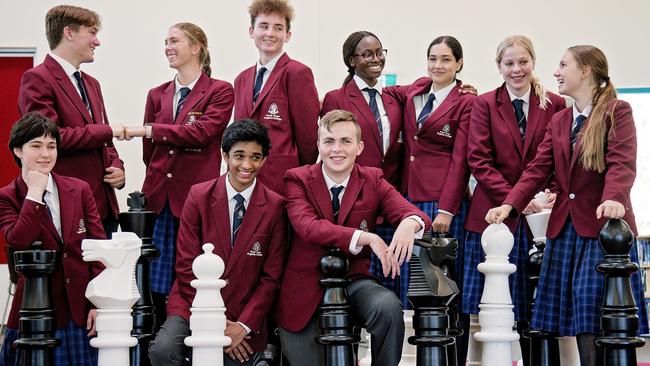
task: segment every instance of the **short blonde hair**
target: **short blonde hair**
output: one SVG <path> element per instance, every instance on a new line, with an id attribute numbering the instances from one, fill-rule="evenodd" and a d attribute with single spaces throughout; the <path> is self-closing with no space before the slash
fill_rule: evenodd
<path id="1" fill-rule="evenodd" d="M 251 27 L 255 26 L 256 17 L 262 14 L 278 14 L 284 18 L 286 22 L 286 30 L 289 31 L 291 26 L 291 22 L 294 17 L 294 10 L 287 0 L 254 0 L 249 8 L 249 12 L 251 19 Z"/>
<path id="2" fill-rule="evenodd" d="M 320 119 L 319 124 L 319 129 L 323 128 L 331 133 L 331 128 L 334 124 L 344 122 L 352 122 L 355 127 L 355 134 L 358 142 L 362 141 L 361 140 L 361 131 L 360 126 L 357 121 L 356 116 L 351 112 L 343 110 L 336 109 L 327 113 Z"/>

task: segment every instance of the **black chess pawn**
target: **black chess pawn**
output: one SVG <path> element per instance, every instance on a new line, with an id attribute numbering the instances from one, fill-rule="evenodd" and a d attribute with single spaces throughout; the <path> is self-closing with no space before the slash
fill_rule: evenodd
<path id="1" fill-rule="evenodd" d="M 605 275 L 605 284 L 603 296 L 601 319 L 601 336 L 595 339 L 596 345 L 603 349 L 601 365 L 610 366 L 631 366 L 637 364 L 635 349 L 644 345 L 645 341 L 637 335 L 639 324 L 638 310 L 632 292 L 630 276 L 639 269 L 637 264 L 630 261 L 629 253 L 633 243 L 634 237 L 628 225 L 624 220 L 616 219 L 609 219 L 599 233 L 599 242 L 605 254 L 603 262 L 597 266 L 597 271 Z"/>
<path id="2" fill-rule="evenodd" d="M 129 194 L 127 202 L 129 208 L 128 212 L 119 213 L 119 221 L 122 232 L 134 232 L 142 241 L 141 254 L 136 266 L 136 279 L 140 298 L 133 307 L 133 327 L 132 336 L 138 339 L 138 345 L 131 348 L 131 366 L 147 366 L 151 364 L 148 355 L 148 346 L 155 336 L 156 326 L 156 319 L 150 284 L 150 267 L 151 261 L 160 256 L 160 252 L 153 244 L 153 232 L 156 213 L 145 209 L 146 200 L 143 193 L 137 191 Z"/>
<path id="3" fill-rule="evenodd" d="M 456 366 L 455 348 L 453 346 L 455 342 L 454 337 L 449 333 L 450 319 L 448 312 L 449 305 L 460 292 L 455 282 L 447 276 L 446 270 L 455 258 L 458 242 L 454 239 L 444 240 L 427 237 L 416 241 L 416 248 L 410 262 L 410 273 L 408 297 L 414 309 L 413 324 L 416 336 L 409 337 L 408 342 L 417 347 L 417 366 Z"/>
<path id="4" fill-rule="evenodd" d="M 320 313 L 319 322 L 321 334 L 316 337 L 316 342 L 324 346 L 324 366 L 352 366 L 356 363 L 353 346 L 360 341 L 360 336 L 353 333 L 353 327 L 352 310 L 346 289 L 350 282 L 346 277 L 349 270 L 349 264 L 345 254 L 335 248 L 321 258 L 319 265 L 324 278 L 319 281 L 324 290 L 323 300 L 319 306 Z"/>
<path id="5" fill-rule="evenodd" d="M 56 265 L 56 250 L 41 250 L 41 241 L 37 241 L 32 244 L 33 249 L 14 252 L 16 270 L 24 276 L 24 292 L 20 310 L 19 327 L 21 337 L 14 342 L 14 346 L 19 349 L 19 357 L 22 366 L 47 366 L 54 365 L 54 348 L 60 344 L 60 340 L 54 338 L 54 310 L 50 288 L 50 275 L 54 272 Z"/>

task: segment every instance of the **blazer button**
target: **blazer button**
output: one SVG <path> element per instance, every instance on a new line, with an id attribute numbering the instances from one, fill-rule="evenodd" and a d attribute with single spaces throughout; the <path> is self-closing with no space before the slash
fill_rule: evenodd
<path id="1" fill-rule="evenodd" d="M 169 149 L 171 150 L 169 150 L 169 155 L 173 155 L 174 154 L 174 150 Z"/>
<path id="2" fill-rule="evenodd" d="M 70 279 L 68 278 L 66 278 L 66 283 L 69 284 L 70 283 Z"/>
<path id="3" fill-rule="evenodd" d="M 574 193 L 570 193 L 568 197 L 569 197 L 569 199 L 573 200 L 575 198 L 575 194 Z"/>
<path id="4" fill-rule="evenodd" d="M 172 178 L 172 173 L 168 173 L 166 174 L 167 178 Z"/>
<path id="5" fill-rule="evenodd" d="M 415 157 L 414 156 L 410 156 L 410 161 L 414 161 L 415 159 Z"/>
<path id="6" fill-rule="evenodd" d="M 414 138 L 413 136 L 414 140 L 418 140 L 418 136 L 414 136 Z"/>
<path id="7" fill-rule="evenodd" d="M 63 253 L 63 258 L 67 258 L 68 256 L 68 254 L 67 253 Z"/>
<path id="8" fill-rule="evenodd" d="M 167 137 L 165 136 L 163 136 L 162 140 L 165 141 L 167 141 Z"/>

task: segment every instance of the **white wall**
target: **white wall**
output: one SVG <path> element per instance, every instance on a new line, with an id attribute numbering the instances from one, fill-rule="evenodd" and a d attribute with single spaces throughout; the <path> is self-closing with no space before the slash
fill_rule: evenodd
<path id="1" fill-rule="evenodd" d="M 646 0 L 627 0 L 616 3 L 603 0 L 557 0 L 512 2 L 503 0 L 475 1 L 466 0 L 450 1 L 415 0 L 407 1 L 367 0 L 293 0 L 297 16 L 292 26 L 294 34 L 287 48 L 290 55 L 312 67 L 321 97 L 329 90 L 339 86 L 346 73 L 341 57 L 341 46 L 347 35 L 356 30 L 369 30 L 377 34 L 389 52 L 385 71 L 398 73 L 398 83 L 408 83 L 424 73 L 426 47 L 435 36 L 449 34 L 456 36 L 465 48 L 465 66 L 461 79 L 474 85 L 482 92 L 494 88 L 501 80 L 494 63 L 495 48 L 499 41 L 509 34 L 525 34 L 535 42 L 538 58 L 536 70 L 542 81 L 551 90 L 557 90 L 551 73 L 567 46 L 578 44 L 594 44 L 601 48 L 609 58 L 612 81 L 618 86 L 650 86 L 650 48 L 648 44 L 648 16 L 650 12 L 650 2 Z M 210 44 L 214 77 L 232 82 L 237 73 L 256 61 L 256 51 L 247 33 L 249 22 L 247 11 L 248 1 L 191 0 L 187 1 L 116 0 L 108 1 L 75 0 L 67 3 L 92 8 L 102 16 L 103 28 L 99 35 L 103 45 L 96 50 L 96 62 L 82 67 L 101 81 L 110 121 L 117 124 L 141 124 L 146 94 L 149 89 L 174 77 L 163 56 L 163 40 L 170 25 L 182 21 L 194 22 L 206 31 Z M 37 47 L 36 62 L 40 62 L 48 51 L 44 30 L 44 17 L 47 10 L 60 2 L 49 0 L 3 0 L 0 4 L 0 47 Z M 120 192 L 119 201 L 124 208 L 126 193 L 141 188 L 144 173 L 139 140 L 116 144 L 126 164 L 128 186 Z"/>

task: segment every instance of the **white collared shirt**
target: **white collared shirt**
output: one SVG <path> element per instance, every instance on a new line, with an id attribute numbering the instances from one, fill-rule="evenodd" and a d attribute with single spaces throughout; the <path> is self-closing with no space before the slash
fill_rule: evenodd
<path id="1" fill-rule="evenodd" d="M 591 102 L 584 108 L 583 112 L 578 111 L 576 103 L 574 103 L 572 107 L 573 117 L 571 132 L 576 125 L 576 119 L 579 115 L 583 115 L 587 118 L 588 118 L 593 108 L 593 106 Z"/>
<path id="2" fill-rule="evenodd" d="M 81 99 L 81 92 L 78 84 L 73 74 L 78 71 L 81 72 L 81 70 L 76 68 L 70 63 L 66 60 L 53 53 L 48 53 L 54 60 L 58 62 L 63 69 L 65 73 L 69 78 L 72 84 L 80 97 Z M 90 113 L 92 117 L 92 108 L 88 108 L 89 113 Z M 88 94 L 87 97 L 88 99 Z"/>
<path id="3" fill-rule="evenodd" d="M 263 90 L 266 83 L 271 73 L 275 67 L 279 59 L 286 52 L 281 52 L 280 54 L 270 60 L 266 65 L 262 65 L 258 59 L 258 61 L 256 65 L 256 71 L 254 79 L 254 83 L 255 81 L 258 73 L 260 69 L 260 68 L 265 67 L 266 71 L 263 76 L 262 84 L 260 88 L 260 93 L 262 89 Z"/>
<path id="4" fill-rule="evenodd" d="M 449 85 L 437 91 L 434 90 L 433 83 L 430 90 L 430 91 L 426 93 L 418 95 L 413 98 L 413 102 L 416 114 L 415 113 L 416 120 L 420 114 L 422 110 L 431 93 L 435 94 L 435 99 L 433 105 L 432 113 L 443 103 L 446 98 L 451 92 L 456 85 L 455 81 Z"/>
<path id="5" fill-rule="evenodd" d="M 364 88 L 371 88 L 377 90 L 376 100 L 378 109 L 380 115 L 382 125 L 383 149 L 384 155 L 388 149 L 390 141 L 390 121 L 384 107 L 383 102 L 381 97 L 383 90 L 382 86 L 379 81 L 372 87 L 369 86 L 363 79 L 356 75 L 354 75 L 354 80 L 359 88 L 367 103 L 369 104 L 370 100 L 369 92 L 363 91 Z"/>
<path id="6" fill-rule="evenodd" d="M 256 184 L 256 178 L 251 185 L 241 192 L 236 191 L 234 187 L 230 184 L 229 177 L 230 173 L 228 173 L 225 178 L 226 178 L 226 182 L 225 182 L 228 201 L 229 216 L 230 228 L 230 237 L 232 238 L 233 232 L 232 228 L 233 226 L 232 220 L 237 202 L 234 197 L 239 193 L 244 199 L 244 208 L 247 209 L 249 205 L 251 196 L 255 188 Z M 241 322 L 237 321 L 245 330 L 247 335 L 252 331 L 248 326 Z"/>
<path id="7" fill-rule="evenodd" d="M 175 90 L 173 100 L 173 104 L 172 119 L 175 119 L 178 103 L 180 99 L 180 89 L 184 87 L 186 87 L 190 89 L 190 93 L 194 87 L 200 77 L 200 74 L 197 78 L 187 85 L 182 85 L 178 79 L 178 75 L 174 78 L 175 86 Z"/>
<path id="8" fill-rule="evenodd" d="M 320 165 L 322 166 L 322 172 L 330 197 L 330 202 L 333 198 L 331 188 L 333 187 L 344 186 L 339 195 L 339 202 L 342 203 L 344 194 L 350 178 L 349 174 L 341 183 L 337 183 L 332 180 L 326 173 L 324 165 Z M 363 248 L 357 246 L 357 243 L 360 236 L 364 231 L 357 229 L 353 234 L 349 246 L 349 250 L 350 254 L 355 255 L 359 254 Z M 420 224 L 421 228 L 415 235 L 415 239 L 422 239 L 424 232 L 424 222 L 419 216 L 413 215 L 404 219 L 414 219 Z"/>
<path id="9" fill-rule="evenodd" d="M 511 92 L 507 85 L 506 84 L 506 88 L 508 92 L 511 102 L 515 100 L 516 99 L 520 99 L 524 101 L 523 106 L 522 108 L 525 116 L 527 120 L 528 119 L 529 107 L 530 99 L 531 87 L 529 87 L 527 92 L 521 97 L 517 97 L 514 93 Z"/>
<path id="10" fill-rule="evenodd" d="M 57 186 L 53 179 L 51 174 L 48 174 L 48 181 L 45 189 L 44 196 L 44 203 L 39 196 L 39 198 L 28 196 L 25 198 L 38 203 L 45 204 L 50 212 L 52 219 L 53 223 L 60 238 L 63 239 L 62 233 L 60 211 L 60 203 L 58 191 Z"/>

